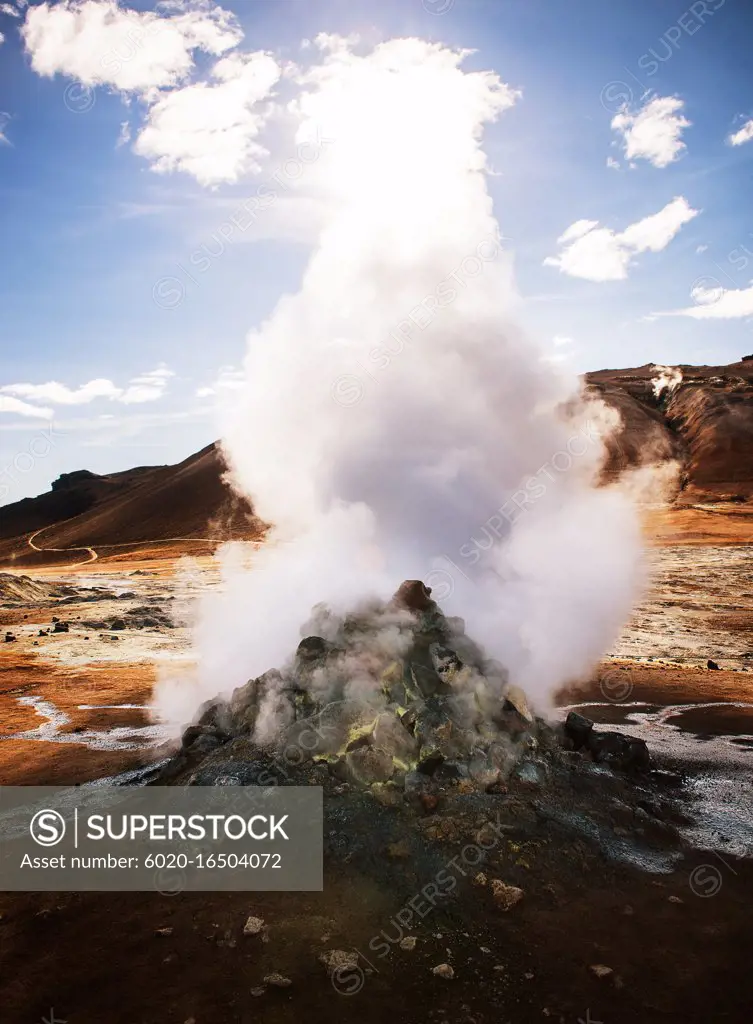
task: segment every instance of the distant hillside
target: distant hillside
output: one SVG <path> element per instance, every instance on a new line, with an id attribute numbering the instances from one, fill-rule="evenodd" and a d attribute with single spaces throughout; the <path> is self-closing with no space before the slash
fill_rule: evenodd
<path id="1" fill-rule="evenodd" d="M 223 480 L 225 467 L 217 444 L 213 444 L 175 466 L 144 467 L 100 476 L 84 470 L 62 475 L 47 493 L 0 509 L 0 564 L 20 566 L 51 562 L 80 562 L 92 558 L 93 548 L 101 556 L 117 554 L 118 546 L 148 547 L 148 542 L 205 538 L 213 541 L 261 537 L 263 528 L 247 503 L 237 497 Z M 659 373 L 654 363 L 635 368 L 597 371 L 586 375 L 586 385 L 619 411 L 624 426 L 620 435 L 609 443 L 608 478 L 627 468 L 653 462 L 678 459 L 682 466 L 682 486 L 677 503 L 753 499 L 753 361 L 753 356 L 727 366 L 680 366 L 682 381 L 656 395 L 652 383 Z M 52 548 L 76 550 L 51 552 Z"/>
<path id="2" fill-rule="evenodd" d="M 179 538 L 207 538 L 217 540 L 258 536 L 261 531 L 250 506 L 235 495 L 223 480 L 225 468 L 217 445 L 213 444 L 175 466 L 144 467 L 101 476 L 82 470 L 61 476 L 47 493 L 3 507 L 0 513 L 0 562 L 21 565 L 53 560 L 72 560 L 36 553 L 27 541 L 38 530 L 44 531 L 35 542 L 39 548 L 103 548 L 102 554 L 112 554 L 108 547 Z M 79 552 L 72 561 L 87 558 Z"/>
<path id="3" fill-rule="evenodd" d="M 682 465 L 682 489 L 677 499 L 679 503 L 727 500 L 750 500 L 753 496 L 753 357 L 747 357 L 739 362 L 723 366 L 677 366 L 683 377 L 677 386 L 655 395 L 652 382 L 659 374 L 654 363 L 631 369 L 604 370 L 586 374 L 587 383 L 621 413 L 624 426 L 623 433 L 612 446 L 609 470 L 615 473 L 628 466 L 671 458 L 678 458 Z"/>

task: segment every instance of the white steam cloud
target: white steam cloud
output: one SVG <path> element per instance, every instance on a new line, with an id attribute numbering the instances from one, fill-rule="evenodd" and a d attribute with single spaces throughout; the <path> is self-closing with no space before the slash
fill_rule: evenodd
<path id="1" fill-rule="evenodd" d="M 249 335 L 243 389 L 237 391 L 224 427 L 224 445 L 235 487 L 252 498 L 257 514 L 274 528 L 248 566 L 236 547 L 224 552 L 224 586 L 202 599 L 197 630 L 198 684 L 163 688 L 160 707 L 168 719 L 188 721 L 200 702 L 290 659 L 313 606 L 324 601 L 337 612 L 371 596 L 386 598 L 404 578 L 423 578 L 446 613 L 464 617 L 468 631 L 540 707 L 557 686 L 588 671 L 616 637 L 631 607 L 640 573 L 640 542 L 634 507 L 620 492 L 595 486 L 603 458 L 602 431 L 615 425 L 602 402 L 581 398 L 579 382 L 541 359 L 542 352 L 516 327 L 514 283 L 486 186 L 482 129 L 515 103 L 519 95 L 491 72 L 464 72 L 465 53 L 415 39 L 392 40 L 361 56 L 352 40 L 325 37 L 321 62 L 298 77 L 299 143 L 313 137 L 329 140 L 305 179 L 330 212 L 297 294 L 282 297 L 267 321 Z"/>
<path id="2" fill-rule="evenodd" d="M 656 376 L 652 378 L 651 384 L 655 397 L 660 398 L 665 391 L 671 395 L 681 383 L 683 379 L 682 371 L 677 367 L 670 367 L 659 364 L 655 364 Z"/>

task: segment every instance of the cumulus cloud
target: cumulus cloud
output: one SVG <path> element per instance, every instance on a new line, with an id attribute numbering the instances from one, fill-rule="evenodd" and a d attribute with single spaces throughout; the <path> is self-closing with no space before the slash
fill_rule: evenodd
<path id="1" fill-rule="evenodd" d="M 0 394 L 0 413 L 12 413 L 27 417 L 43 418 L 48 419 L 52 417 L 54 411 L 50 408 L 37 407 L 24 402 L 17 398 L 8 396 L 4 394 Z"/>
<path id="2" fill-rule="evenodd" d="M 160 366 L 130 380 L 126 387 L 118 387 L 111 380 L 103 378 L 94 379 L 74 388 L 53 380 L 42 384 L 20 383 L 0 386 L 0 411 L 15 412 L 25 415 L 50 416 L 52 410 L 27 404 L 27 402 L 45 402 L 53 406 L 74 406 L 83 405 L 99 399 L 105 399 L 125 404 L 138 404 L 158 400 L 165 393 L 169 378 L 175 374 L 165 366 Z"/>
<path id="3" fill-rule="evenodd" d="M 728 135 L 727 141 L 730 145 L 737 146 L 741 145 L 753 139 L 753 119 L 749 119 L 738 131 Z"/>
<path id="4" fill-rule="evenodd" d="M 256 139 L 269 114 L 269 105 L 261 105 L 270 95 L 281 74 L 280 66 L 269 54 L 259 52 L 250 54 L 234 54 L 217 62 L 212 71 L 213 84 L 201 82 L 162 95 L 149 110 L 146 123 L 135 142 L 134 151 L 151 160 L 153 169 L 163 173 L 178 170 L 193 175 L 202 185 L 214 185 L 224 182 L 235 182 L 243 173 L 259 169 L 258 158 L 267 152 Z"/>
<path id="5" fill-rule="evenodd" d="M 21 14 L 19 10 L 10 3 L 2 3 L 0 6 L 0 12 L 14 18 L 20 18 Z"/>
<path id="6" fill-rule="evenodd" d="M 726 289 L 720 285 L 713 287 L 697 286 L 690 294 L 696 304 L 689 307 L 656 313 L 655 316 L 684 316 L 699 320 L 712 319 L 740 319 L 753 315 L 753 282 L 749 287 L 742 289 Z"/>
<path id="7" fill-rule="evenodd" d="M 231 391 L 243 390 L 245 379 L 245 371 L 239 370 L 232 366 L 227 365 L 221 367 L 218 373 L 217 379 L 210 385 L 198 388 L 195 393 L 196 397 L 203 398 L 213 397 Z"/>
<path id="8" fill-rule="evenodd" d="M 47 2 L 29 8 L 21 32 L 33 68 L 38 74 L 49 77 L 59 73 L 75 79 L 88 86 L 104 85 L 126 93 L 147 94 L 154 90 L 176 86 L 185 80 L 194 67 L 194 52 L 199 50 L 218 57 L 239 44 L 243 35 L 233 14 L 207 2 L 198 2 L 177 6 L 178 14 L 162 16 L 150 11 L 140 12 L 119 6 L 114 0 L 62 0 L 54 4 Z"/>
<path id="9" fill-rule="evenodd" d="M 169 379 L 176 374 L 165 366 L 161 365 L 155 369 L 132 379 L 127 387 L 118 395 L 116 400 L 125 404 L 140 404 L 160 399 L 166 391 Z"/>
<path id="10" fill-rule="evenodd" d="M 6 112 L 0 111 L 0 145 L 12 145 L 5 134 L 5 129 L 10 120 L 10 115 Z"/>
<path id="11" fill-rule="evenodd" d="M 621 135 L 625 156 L 628 160 L 643 159 L 659 169 L 677 160 L 686 147 L 681 138 L 683 130 L 692 124 L 681 112 L 685 102 L 677 97 L 652 97 L 638 110 L 632 113 L 626 105 L 612 120 L 611 127 Z"/>
<path id="12" fill-rule="evenodd" d="M 596 221 L 578 220 L 559 237 L 558 243 L 564 247 L 557 256 L 545 258 L 544 265 L 557 266 L 563 274 L 594 281 L 619 280 L 627 278 L 634 256 L 645 251 L 662 251 L 675 236 L 683 225 L 695 217 L 699 211 L 692 209 L 685 198 L 681 196 L 675 198 L 657 213 L 634 223 L 619 233 L 609 228 L 599 227 Z"/>

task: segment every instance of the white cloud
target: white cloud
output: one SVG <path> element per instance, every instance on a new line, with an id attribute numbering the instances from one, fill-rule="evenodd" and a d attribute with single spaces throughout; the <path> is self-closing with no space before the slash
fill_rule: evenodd
<path id="1" fill-rule="evenodd" d="M 562 234 L 558 237 L 557 242 L 560 244 L 565 244 L 580 238 L 598 225 L 598 221 L 592 220 L 582 219 L 575 222 Z"/>
<path id="2" fill-rule="evenodd" d="M 573 343 L 573 339 L 567 336 L 555 335 L 552 340 L 553 344 L 558 347 L 571 345 Z"/>
<path id="3" fill-rule="evenodd" d="M 736 132 L 729 135 L 727 141 L 730 145 L 737 146 L 741 145 L 753 139 L 753 119 L 750 119 Z"/>
<path id="4" fill-rule="evenodd" d="M 681 138 L 682 130 L 692 124 L 681 113 L 685 102 L 676 97 L 652 97 L 638 112 L 630 112 L 626 106 L 612 119 L 611 127 L 622 135 L 624 152 L 627 160 L 644 159 L 659 169 L 677 160 L 686 147 Z"/>
<path id="5" fill-rule="evenodd" d="M 0 6 L 0 12 L 14 18 L 21 18 L 21 11 L 9 3 L 2 3 Z"/>
<path id="6" fill-rule="evenodd" d="M 721 286 L 709 288 L 701 286 L 694 288 L 691 295 L 696 305 L 684 308 L 657 313 L 656 316 L 684 316 L 699 320 L 712 319 L 740 319 L 753 315 L 753 283 L 746 289 L 726 289 Z"/>
<path id="7" fill-rule="evenodd" d="M 126 389 L 121 392 L 117 399 L 124 404 L 140 404 L 160 399 L 166 390 L 168 381 L 175 373 L 162 364 L 160 367 L 132 379 Z"/>
<path id="8" fill-rule="evenodd" d="M 218 372 L 217 378 L 211 385 L 198 388 L 195 393 L 196 397 L 203 398 L 213 397 L 224 392 L 243 389 L 245 379 L 245 373 L 241 370 L 237 370 L 232 366 L 222 366 Z"/>
<path id="9" fill-rule="evenodd" d="M 280 67 L 269 54 L 259 52 L 251 54 L 234 54 L 219 61 L 211 72 L 217 84 L 197 83 L 164 95 L 149 109 L 146 124 L 137 138 L 134 151 L 152 161 L 153 169 L 159 172 L 182 171 L 192 175 L 203 185 L 215 185 L 222 182 L 235 182 L 246 171 L 259 169 L 257 158 L 267 153 L 256 139 L 268 116 L 269 107 L 258 107 L 269 96 L 281 73 Z"/>
<path id="10" fill-rule="evenodd" d="M 697 253 L 695 254 L 701 254 L 707 250 L 709 245 L 705 244 L 699 244 L 696 248 L 695 252 Z"/>
<path id="11" fill-rule="evenodd" d="M 88 403 L 98 398 L 116 398 L 120 393 L 120 389 L 116 388 L 112 381 L 105 379 L 94 379 L 75 389 L 70 388 L 63 384 L 53 381 L 37 385 L 26 383 L 7 385 L 0 388 L 1 393 L 28 399 L 32 401 L 46 401 L 56 405 L 76 405 Z"/>
<path id="12" fill-rule="evenodd" d="M 49 77 L 62 73 L 88 86 L 105 85 L 120 91 L 144 94 L 156 89 L 171 87 L 184 81 L 194 66 L 194 51 L 199 50 L 218 56 L 237 45 L 243 37 L 234 15 L 218 6 L 212 7 L 207 3 L 195 3 L 178 8 L 181 13 L 168 17 L 121 7 L 113 0 L 62 0 L 55 4 L 45 2 L 29 8 L 21 31 L 33 68 L 38 74 Z"/>
<path id="13" fill-rule="evenodd" d="M 12 145 L 5 134 L 5 129 L 10 120 L 10 115 L 6 112 L 0 111 L 0 144 Z"/>
<path id="14" fill-rule="evenodd" d="M 120 123 L 120 130 L 116 144 L 116 148 L 118 148 L 129 143 L 131 138 L 131 132 L 128 120 Z"/>
<path id="15" fill-rule="evenodd" d="M 565 246 L 558 255 L 544 259 L 544 265 L 555 266 L 564 274 L 594 281 L 619 280 L 627 278 L 635 254 L 647 251 L 657 252 L 663 250 L 675 236 L 683 225 L 695 217 L 699 211 L 692 209 L 684 197 L 676 197 L 657 213 L 632 224 L 619 234 L 609 228 L 597 226 L 598 222 L 581 220 L 571 225 L 557 241 Z"/>
<path id="16" fill-rule="evenodd" d="M 158 400 L 166 391 L 169 378 L 175 374 L 163 365 L 155 369 L 132 379 L 125 388 L 116 386 L 111 380 L 102 378 L 94 379 L 76 388 L 71 388 L 54 380 L 41 384 L 20 383 L 0 386 L 0 411 L 19 412 L 24 415 L 34 415 L 51 416 L 51 410 L 29 405 L 19 400 L 25 399 L 31 402 L 46 402 L 53 406 L 70 406 L 83 405 L 99 399 L 106 399 L 124 404 L 136 404 Z M 37 410 L 24 412 L 17 406 L 24 406 L 26 410 Z M 6 403 L 18 403 L 12 406 Z"/>
<path id="17" fill-rule="evenodd" d="M 0 44 L 1 46 L 4 42 L 5 41 L 5 37 L 3 33 L 1 31 L 0 33 Z"/>
<path id="18" fill-rule="evenodd" d="M 53 414 L 53 410 L 49 408 L 38 407 L 30 405 L 17 398 L 0 394 L 0 413 L 14 413 L 23 416 L 50 419 Z"/>
<path id="19" fill-rule="evenodd" d="M 617 160 L 610 156 L 608 156 L 606 162 L 606 166 L 611 169 L 620 169 L 621 165 Z"/>

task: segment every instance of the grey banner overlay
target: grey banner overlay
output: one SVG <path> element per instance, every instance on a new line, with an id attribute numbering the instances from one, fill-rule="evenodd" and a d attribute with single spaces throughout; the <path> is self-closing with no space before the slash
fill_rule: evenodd
<path id="1" fill-rule="evenodd" d="M 82 787 L 0 787 L 0 891 L 157 891 L 170 894 L 186 891 L 321 891 L 323 887 L 323 837 L 322 790 L 318 787 L 123 787 L 94 785 Z"/>

